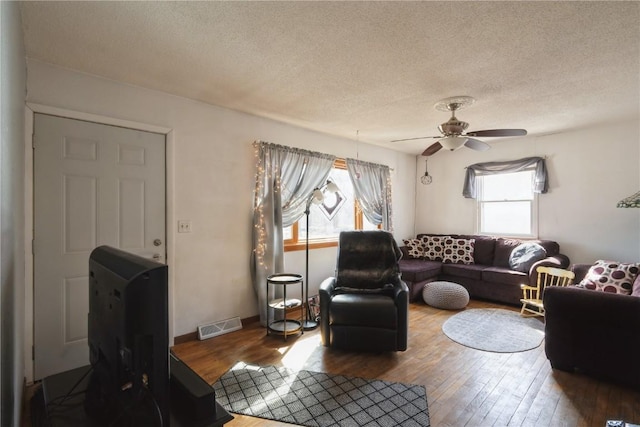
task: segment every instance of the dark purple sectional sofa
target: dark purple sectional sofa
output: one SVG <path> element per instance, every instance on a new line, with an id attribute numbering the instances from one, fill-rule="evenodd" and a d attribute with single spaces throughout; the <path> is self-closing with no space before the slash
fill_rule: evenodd
<path id="1" fill-rule="evenodd" d="M 426 283 L 437 280 L 449 281 L 460 284 L 466 288 L 472 298 L 489 300 L 512 305 L 519 305 L 522 294 L 520 284 L 527 284 L 534 285 L 537 277 L 536 268 L 542 265 L 564 268 L 568 267 L 570 263 L 569 258 L 559 252 L 559 245 L 556 241 L 544 240 L 521 240 L 479 235 L 431 234 L 417 234 L 418 240 L 424 236 L 451 236 L 457 239 L 474 239 L 475 243 L 473 255 L 474 263 L 470 264 L 463 264 L 445 263 L 419 258 L 411 258 L 407 246 L 400 247 L 404 255 L 400 262 L 400 267 L 402 278 L 409 287 L 410 302 L 422 300 L 422 288 Z M 528 273 L 512 270 L 509 265 L 509 259 L 513 250 L 523 242 L 534 242 L 542 246 L 547 252 L 546 257 L 534 263 Z"/>
<path id="2" fill-rule="evenodd" d="M 638 336 L 640 328 L 640 296 L 615 294 L 570 286 L 568 287 L 549 287 L 544 291 L 545 323 L 545 352 L 553 368 L 571 372 L 576 372 L 629 386 L 640 391 L 640 340 Z M 590 266 L 585 264 L 574 264 L 570 269 L 576 274 L 574 282 L 579 283 L 585 276 Z"/>

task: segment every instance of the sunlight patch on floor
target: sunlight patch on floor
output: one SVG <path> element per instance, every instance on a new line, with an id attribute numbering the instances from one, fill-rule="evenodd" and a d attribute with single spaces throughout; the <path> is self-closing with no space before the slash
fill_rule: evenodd
<path id="1" fill-rule="evenodd" d="M 321 338 L 319 334 L 315 334 L 308 337 L 300 337 L 292 346 L 282 347 L 278 350 L 283 354 L 282 361 L 282 365 L 293 370 L 301 370 L 311 355 L 321 344 Z"/>

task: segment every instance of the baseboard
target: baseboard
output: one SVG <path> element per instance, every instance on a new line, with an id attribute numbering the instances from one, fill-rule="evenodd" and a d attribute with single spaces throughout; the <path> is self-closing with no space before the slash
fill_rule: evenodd
<path id="1" fill-rule="evenodd" d="M 190 333 L 179 336 L 174 337 L 174 345 L 182 344 L 188 342 L 197 340 L 198 336 L 198 335 L 197 331 L 195 331 Z"/>
<path id="2" fill-rule="evenodd" d="M 260 318 L 259 315 L 255 315 L 257 316 L 248 317 L 250 318 L 241 319 L 242 323 L 247 325 L 252 323 L 259 322 Z"/>

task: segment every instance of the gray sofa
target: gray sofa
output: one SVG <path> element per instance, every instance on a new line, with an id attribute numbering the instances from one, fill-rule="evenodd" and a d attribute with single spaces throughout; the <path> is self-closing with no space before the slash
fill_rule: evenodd
<path id="1" fill-rule="evenodd" d="M 488 300 L 513 305 L 519 305 L 522 294 L 520 283 L 534 285 L 537 277 L 536 268 L 542 265 L 565 268 L 571 264 L 569 258 L 561 253 L 558 242 L 547 240 L 535 240 L 513 239 L 480 235 L 430 234 L 418 234 L 415 238 L 420 239 L 426 236 L 450 236 L 456 239 L 474 239 L 473 264 L 450 263 L 411 256 L 408 246 L 401 246 L 404 255 L 400 262 L 401 278 L 409 287 L 410 302 L 422 300 L 422 289 L 426 283 L 437 280 L 450 281 L 464 286 L 472 298 Z M 532 264 L 527 272 L 516 271 L 510 267 L 509 261 L 513 250 L 524 242 L 537 243 L 546 250 L 546 256 Z"/>

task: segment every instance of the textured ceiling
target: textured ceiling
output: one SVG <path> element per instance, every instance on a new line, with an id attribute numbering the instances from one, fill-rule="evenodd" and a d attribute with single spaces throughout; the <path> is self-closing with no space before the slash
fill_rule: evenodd
<path id="1" fill-rule="evenodd" d="M 435 101 L 457 95 L 471 95 L 478 101 L 456 115 L 471 124 L 468 130 L 500 128 L 526 128 L 530 134 L 547 134 L 640 116 L 640 2 L 506 2 L 435 2 L 21 2 L 27 56 L 41 61 L 270 118 L 335 135 L 418 154 L 433 140 L 393 143 L 389 140 L 438 134 L 437 125 L 447 120 L 449 114 L 433 109 Z"/>

